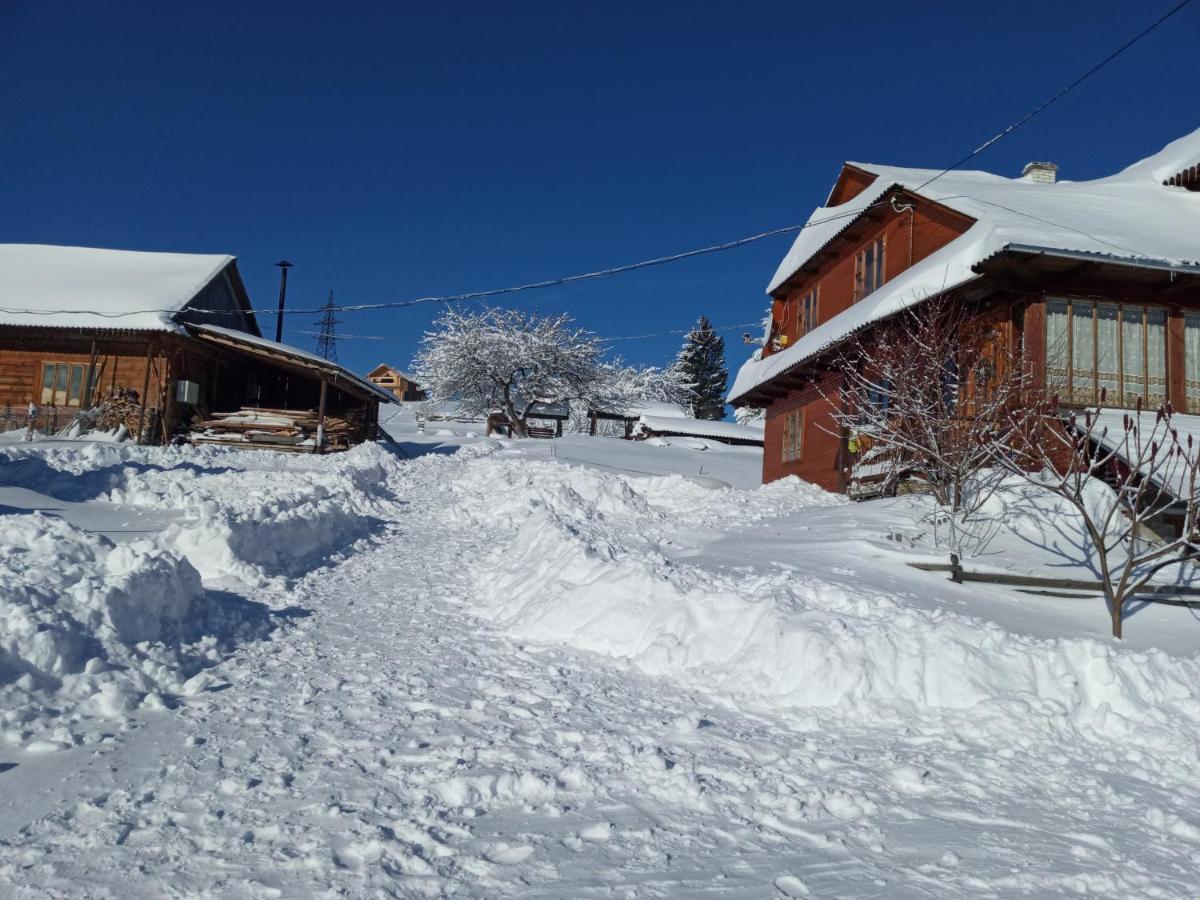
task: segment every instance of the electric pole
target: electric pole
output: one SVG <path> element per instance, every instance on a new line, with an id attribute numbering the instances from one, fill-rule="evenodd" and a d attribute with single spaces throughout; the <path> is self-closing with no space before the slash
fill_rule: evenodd
<path id="1" fill-rule="evenodd" d="M 288 270 L 293 264 L 286 260 L 281 260 L 275 264 L 281 269 L 281 279 L 278 303 L 278 307 L 276 333 L 275 339 L 277 343 L 282 343 L 283 324 L 286 289 Z"/>

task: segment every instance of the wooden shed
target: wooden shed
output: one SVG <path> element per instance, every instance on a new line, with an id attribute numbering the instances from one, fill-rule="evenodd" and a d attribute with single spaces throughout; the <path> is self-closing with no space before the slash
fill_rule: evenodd
<path id="1" fill-rule="evenodd" d="M 186 439 L 206 430 L 196 425 L 252 407 L 294 412 L 314 425 L 302 441 L 288 441 L 310 450 L 338 449 L 375 437 L 379 402 L 389 402 L 391 396 L 341 367 L 298 349 L 262 338 L 233 256 L 144 252 L 35 245 L 0 245 L 0 415 L 7 426 L 58 430 L 77 418 L 90 427 L 125 426 L 139 443 L 159 443 Z M 243 434 L 230 443 L 254 443 Z M 336 424 L 336 434 L 327 434 L 326 424 Z M 235 435 L 247 430 L 236 426 L 228 432 Z"/>

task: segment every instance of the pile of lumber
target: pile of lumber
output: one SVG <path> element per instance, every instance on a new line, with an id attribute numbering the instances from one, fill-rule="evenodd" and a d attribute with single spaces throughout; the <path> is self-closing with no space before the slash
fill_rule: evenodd
<path id="1" fill-rule="evenodd" d="M 319 416 L 315 410 L 294 410 L 245 407 L 234 412 L 214 412 L 210 418 L 194 420 L 189 440 L 193 443 L 235 444 L 240 446 L 315 452 Z M 325 420 L 325 449 L 347 449 L 355 423 L 346 418 L 326 414 Z"/>

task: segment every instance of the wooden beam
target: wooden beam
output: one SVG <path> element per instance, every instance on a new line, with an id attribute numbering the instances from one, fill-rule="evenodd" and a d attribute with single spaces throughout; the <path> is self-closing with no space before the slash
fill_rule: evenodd
<path id="1" fill-rule="evenodd" d="M 326 407 L 328 383 L 326 379 L 322 377 L 320 387 L 318 413 L 318 420 L 315 446 L 313 452 L 318 454 L 324 451 Z"/>

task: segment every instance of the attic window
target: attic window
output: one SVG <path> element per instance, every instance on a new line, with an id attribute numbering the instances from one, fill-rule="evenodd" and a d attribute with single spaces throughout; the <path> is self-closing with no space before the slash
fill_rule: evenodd
<path id="1" fill-rule="evenodd" d="M 884 265 L 885 243 L 884 238 L 880 237 L 870 243 L 856 254 L 855 265 L 854 302 L 859 301 L 878 289 L 884 282 Z"/>
<path id="2" fill-rule="evenodd" d="M 1164 183 L 1166 185 L 1183 187 L 1190 191 L 1200 192 L 1200 164 L 1197 164 L 1183 170 L 1167 179 Z"/>

